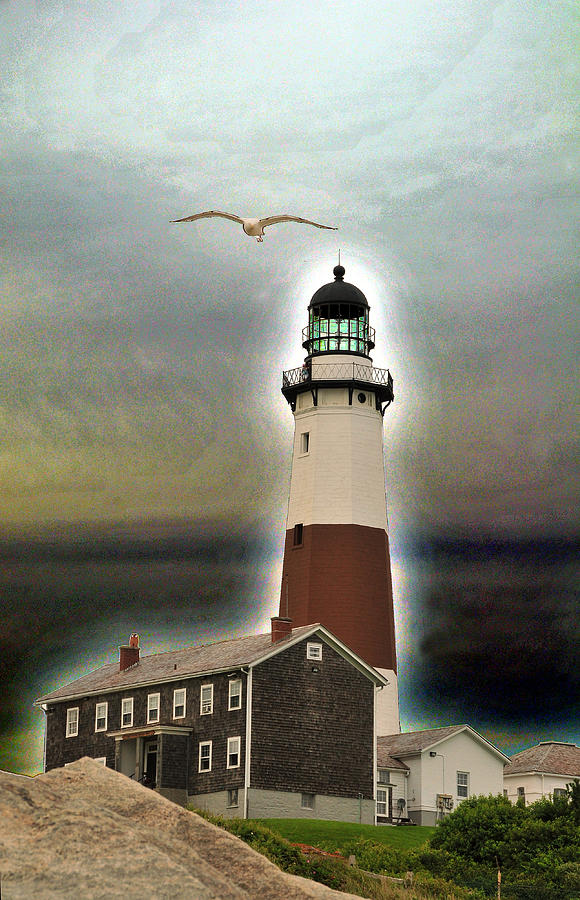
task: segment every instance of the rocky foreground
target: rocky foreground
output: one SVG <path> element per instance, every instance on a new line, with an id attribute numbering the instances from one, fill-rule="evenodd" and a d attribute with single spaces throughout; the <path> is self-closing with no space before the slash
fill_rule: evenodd
<path id="1" fill-rule="evenodd" d="M 33 778 L 0 772 L 0 900 L 42 900 L 46 898 L 140 898 L 187 898 L 191 900 L 323 900 L 352 897 L 304 879 L 286 874 L 235 837 L 117 773 L 86 758 L 62 769 L 58 769 Z"/>

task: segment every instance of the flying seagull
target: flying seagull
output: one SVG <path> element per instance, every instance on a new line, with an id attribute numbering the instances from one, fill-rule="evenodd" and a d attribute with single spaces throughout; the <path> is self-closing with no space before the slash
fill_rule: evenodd
<path id="1" fill-rule="evenodd" d="M 260 219 L 254 218 L 243 218 L 236 215 L 220 211 L 211 210 L 176 220 L 172 220 L 173 223 L 185 222 L 189 222 L 204 218 L 213 217 L 222 217 L 242 224 L 244 233 L 248 235 L 257 237 L 257 242 L 263 242 L 264 229 L 268 226 L 282 222 L 289 221 L 312 225 L 318 228 L 333 230 L 338 230 L 336 227 L 323 225 L 300 217 L 289 215 L 282 215 L 266 217 Z"/>

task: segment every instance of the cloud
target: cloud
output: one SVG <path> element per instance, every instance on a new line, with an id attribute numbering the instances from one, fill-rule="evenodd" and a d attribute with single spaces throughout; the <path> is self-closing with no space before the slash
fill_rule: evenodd
<path id="1" fill-rule="evenodd" d="M 573 727 L 580 684 L 578 650 L 580 636 L 576 614 L 578 574 L 577 565 L 578 541 L 569 539 L 537 541 L 479 540 L 473 536 L 461 540 L 440 538 L 425 543 L 413 563 L 422 567 L 422 588 L 414 611 L 416 643 L 407 689 L 415 696 L 415 703 L 439 720 L 451 710 L 464 721 L 500 720 L 516 730 L 548 723 L 559 730 Z"/>

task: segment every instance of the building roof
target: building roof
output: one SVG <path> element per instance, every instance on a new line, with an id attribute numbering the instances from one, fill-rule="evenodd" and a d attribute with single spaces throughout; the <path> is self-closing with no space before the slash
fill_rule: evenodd
<path id="1" fill-rule="evenodd" d="M 410 770 L 408 766 L 400 760 L 391 757 L 385 749 L 380 745 L 381 737 L 377 740 L 379 741 L 377 751 L 377 767 L 380 768 L 395 769 L 407 771 Z"/>
<path id="2" fill-rule="evenodd" d="M 384 753 L 393 757 L 397 757 L 420 752 L 462 730 L 466 725 L 455 725 L 434 729 L 395 734 L 384 736 L 379 736 L 377 740 L 379 754 Z"/>
<path id="3" fill-rule="evenodd" d="M 118 662 L 105 665 L 56 690 L 36 699 L 36 705 L 140 686 L 176 680 L 217 672 L 235 670 L 262 661 L 286 647 L 315 632 L 321 632 L 338 651 L 346 655 L 378 683 L 387 683 L 383 677 L 359 658 L 321 625 L 315 624 L 294 628 L 289 636 L 273 643 L 270 632 L 171 651 L 142 656 L 135 665 L 120 671 Z"/>
<path id="4" fill-rule="evenodd" d="M 573 777 L 580 777 L 580 747 L 571 743 L 549 741 L 540 743 L 515 754 L 504 771 L 505 776 L 525 773 L 558 774 Z"/>
<path id="5" fill-rule="evenodd" d="M 467 724 L 462 724 L 431 729 L 377 737 L 378 755 L 378 760 L 390 757 L 397 759 L 410 755 L 415 755 L 432 748 L 458 733 L 466 731 L 476 740 L 508 762 L 508 757 Z M 380 761 L 378 765 L 384 765 Z"/>

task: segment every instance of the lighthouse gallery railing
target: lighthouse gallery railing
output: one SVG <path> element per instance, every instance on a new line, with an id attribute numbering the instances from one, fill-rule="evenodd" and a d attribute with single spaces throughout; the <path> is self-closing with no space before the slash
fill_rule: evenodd
<path id="1" fill-rule="evenodd" d="M 283 372 L 282 389 L 320 381 L 350 380 L 393 388 L 393 380 L 389 370 L 381 369 L 354 363 L 326 364 L 316 364 L 313 373 L 310 366 L 302 366 Z"/>

